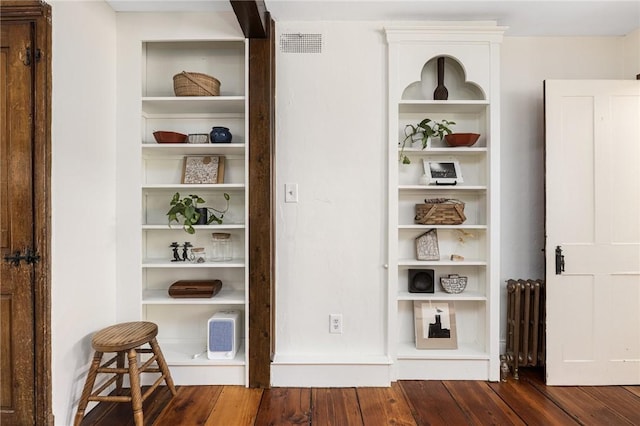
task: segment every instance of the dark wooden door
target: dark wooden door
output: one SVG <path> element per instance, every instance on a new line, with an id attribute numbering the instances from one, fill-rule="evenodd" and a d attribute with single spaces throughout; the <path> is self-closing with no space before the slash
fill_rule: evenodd
<path id="1" fill-rule="evenodd" d="M 2 108 L 0 166 L 1 183 L 0 190 L 0 230 L 1 240 L 0 255 L 2 259 L 0 270 L 0 302 L 2 355 L 0 362 L 2 424 L 34 424 L 35 405 L 34 400 L 35 369 L 34 344 L 34 272 L 34 265 L 16 257 L 16 261 L 6 261 L 6 257 L 25 255 L 34 249 L 33 218 L 32 152 L 33 131 L 32 118 L 33 102 L 31 66 L 27 63 L 33 59 L 26 54 L 32 43 L 30 23 L 3 23 L 1 30 L 1 62 L 0 71 L 1 91 L 0 100 Z"/>
<path id="2" fill-rule="evenodd" d="M 51 399 L 50 266 L 50 190 L 51 8 L 41 1 L 17 0 L 3 0 L 0 4 L 0 269 L 0 425 L 52 425 Z"/>

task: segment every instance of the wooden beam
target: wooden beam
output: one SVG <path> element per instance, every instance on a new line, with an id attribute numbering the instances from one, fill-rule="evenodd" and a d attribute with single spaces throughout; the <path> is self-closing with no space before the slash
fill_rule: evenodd
<path id="1" fill-rule="evenodd" d="M 249 387 L 270 388 L 270 376 L 272 331 L 272 307 L 274 275 L 274 200 L 273 183 L 275 179 L 275 122 L 274 118 L 275 86 L 275 25 L 267 12 L 269 38 L 249 38 L 249 185 L 251 189 L 249 196 L 249 282 Z"/>
<path id="2" fill-rule="evenodd" d="M 267 21 L 266 17 L 267 11 L 266 6 L 263 0 L 230 0 L 230 2 L 240 25 L 246 38 L 258 38 L 262 39 L 267 38 Z"/>

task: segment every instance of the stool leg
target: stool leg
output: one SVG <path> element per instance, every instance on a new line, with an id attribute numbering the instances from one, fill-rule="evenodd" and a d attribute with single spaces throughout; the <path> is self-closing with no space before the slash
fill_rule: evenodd
<path id="1" fill-rule="evenodd" d="M 118 395 L 122 395 L 123 376 L 125 376 L 123 374 L 119 373 L 117 374 L 116 375 L 116 394 Z M 117 353 L 117 357 L 116 364 L 117 368 L 124 368 L 125 362 L 125 353 L 126 352 L 122 351 Z"/>
<path id="2" fill-rule="evenodd" d="M 130 349 L 128 352 L 129 369 L 131 397 L 135 426 L 143 426 L 143 420 L 142 401 L 140 380 L 139 371 L 137 363 L 137 353 L 135 349 Z"/>
<path id="3" fill-rule="evenodd" d="M 74 422 L 74 426 L 80 425 L 85 413 L 85 411 L 89 401 L 89 398 L 92 392 L 98 372 L 103 353 L 96 351 L 93 358 L 84 387 L 82 392 L 77 411 Z"/>
<path id="4" fill-rule="evenodd" d="M 157 362 L 159 367 L 161 371 L 164 376 L 166 384 L 174 397 L 177 393 L 167 364 L 164 358 L 160 348 L 155 337 L 150 342 L 153 351 L 157 358 Z"/>

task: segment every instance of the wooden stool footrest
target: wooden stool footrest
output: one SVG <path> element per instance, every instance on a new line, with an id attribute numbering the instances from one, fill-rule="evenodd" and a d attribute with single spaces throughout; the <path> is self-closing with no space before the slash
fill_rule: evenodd
<path id="1" fill-rule="evenodd" d="M 164 381 L 165 377 L 164 375 L 163 375 L 159 377 L 150 388 L 146 391 L 142 397 L 142 401 L 146 400 L 147 397 Z"/>
<path id="2" fill-rule="evenodd" d="M 150 372 L 149 366 L 153 363 L 157 361 L 157 356 L 155 355 L 152 357 L 148 359 L 145 363 L 140 366 L 139 367 L 139 371 L 142 372 Z"/>
<path id="3" fill-rule="evenodd" d="M 120 374 L 126 374 L 129 372 L 128 368 L 109 368 L 101 367 L 97 369 L 98 374 L 99 373 L 103 373 Z"/>
<path id="4" fill-rule="evenodd" d="M 118 379 L 118 376 L 113 376 L 102 385 L 94 392 L 90 395 L 93 397 L 96 397 L 106 389 Z"/>
<path id="5" fill-rule="evenodd" d="M 90 401 L 109 402 L 129 402 L 133 401 L 131 396 L 127 396 L 109 395 L 99 396 L 91 395 L 88 400 Z"/>

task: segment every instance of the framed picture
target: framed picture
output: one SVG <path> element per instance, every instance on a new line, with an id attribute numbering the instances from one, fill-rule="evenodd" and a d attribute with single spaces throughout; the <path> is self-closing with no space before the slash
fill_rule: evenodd
<path id="1" fill-rule="evenodd" d="M 443 160 L 437 161 L 424 159 L 423 161 L 425 174 L 428 178 L 428 184 L 453 185 L 463 183 L 463 179 L 459 162 L 456 160 Z"/>
<path id="2" fill-rule="evenodd" d="M 436 261 L 440 260 L 439 246 L 438 244 L 437 229 L 430 229 L 424 233 L 416 238 L 416 254 L 417 260 L 432 261 Z"/>
<path id="3" fill-rule="evenodd" d="M 416 349 L 457 349 L 457 337 L 454 304 L 450 302 L 422 301 L 414 301 L 415 335 Z"/>
<path id="4" fill-rule="evenodd" d="M 224 156 L 186 156 L 184 160 L 182 182 L 184 184 L 209 184 L 224 183 Z"/>

